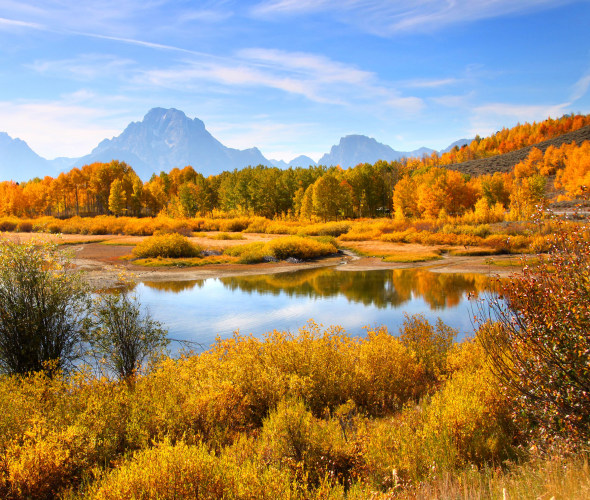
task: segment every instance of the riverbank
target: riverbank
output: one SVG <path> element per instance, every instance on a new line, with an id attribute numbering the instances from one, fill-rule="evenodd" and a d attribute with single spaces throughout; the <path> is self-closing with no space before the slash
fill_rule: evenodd
<path id="1" fill-rule="evenodd" d="M 277 273 L 324 267 L 333 267 L 341 271 L 360 271 L 393 269 L 426 268 L 433 272 L 442 273 L 478 273 L 490 275 L 507 276 L 521 269 L 519 255 L 471 256 L 459 256 L 442 253 L 439 260 L 419 262 L 386 262 L 380 258 L 359 256 L 344 248 L 339 255 L 314 260 L 296 263 L 282 261 L 253 264 L 211 264 L 195 267 L 145 267 L 137 265 L 129 257 L 134 247 L 146 237 L 139 236 L 113 235 L 57 235 L 42 233 L 4 233 L 4 237 L 14 240 L 27 241 L 33 238 L 53 241 L 70 250 L 73 264 L 79 269 L 84 271 L 92 288 L 108 288 L 116 285 L 122 271 L 135 281 L 175 281 Z M 194 242 L 210 251 L 222 251 L 227 247 L 258 241 L 267 241 L 278 236 L 256 233 L 243 234 L 243 239 L 235 240 L 214 239 L 215 233 L 211 233 L 189 238 Z M 402 252 L 409 255 L 422 253 L 434 249 L 430 246 L 399 243 L 389 243 L 389 250 Z"/>

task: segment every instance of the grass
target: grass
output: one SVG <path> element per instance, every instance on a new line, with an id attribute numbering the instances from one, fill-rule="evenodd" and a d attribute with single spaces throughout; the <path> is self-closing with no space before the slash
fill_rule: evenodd
<path id="1" fill-rule="evenodd" d="M 382 260 L 385 262 L 401 263 L 405 263 L 424 262 L 443 259 L 440 254 L 433 252 L 399 252 L 384 256 Z"/>
<path id="2" fill-rule="evenodd" d="M 134 261 L 134 264 L 146 267 L 197 267 L 206 265 L 225 264 L 238 262 L 235 258 L 223 255 L 224 256 L 209 256 L 201 258 L 200 257 L 188 258 L 150 258 L 138 259 Z"/>
<path id="3" fill-rule="evenodd" d="M 401 493 L 397 498 L 404 499 L 427 498 L 463 499 L 467 500 L 474 499 L 552 499 L 584 500 L 590 497 L 590 473 L 587 454 L 581 454 L 570 456 L 555 456 L 543 458 L 535 457 L 529 461 L 518 464 L 511 463 L 505 468 L 486 466 L 481 469 L 464 470 L 457 473 L 445 472 L 438 478 Z"/>
<path id="4" fill-rule="evenodd" d="M 449 255 L 456 256 L 485 256 L 494 255 L 498 254 L 498 250 L 486 248 L 475 248 L 469 249 L 452 249 L 449 251 Z"/>

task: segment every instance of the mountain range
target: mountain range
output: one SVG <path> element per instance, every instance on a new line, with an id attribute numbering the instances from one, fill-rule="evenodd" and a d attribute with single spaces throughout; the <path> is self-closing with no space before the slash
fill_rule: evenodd
<path id="1" fill-rule="evenodd" d="M 143 180 L 147 180 L 155 173 L 189 165 L 206 176 L 220 173 L 225 170 L 239 169 L 251 165 L 264 165 L 282 168 L 317 165 L 311 158 L 301 155 L 288 162 L 268 159 L 255 147 L 243 150 L 226 147 L 207 131 L 203 122 L 196 118 L 190 119 L 181 111 L 174 109 L 154 108 L 147 113 L 141 122 L 131 122 L 120 135 L 100 142 L 89 154 L 79 158 L 57 158 L 49 161 L 38 155 L 22 139 L 15 139 L 0 131 L 0 180 L 23 181 L 47 175 L 56 176 L 60 172 L 95 162 L 109 162 L 114 159 L 127 162 Z M 392 161 L 405 157 L 418 157 L 431 154 L 434 150 L 426 148 L 408 152 L 397 151 L 364 135 L 350 135 L 345 137 L 319 160 L 320 165 L 339 165 L 344 168 L 363 163 L 374 163 L 378 160 Z M 447 148 L 468 143 L 469 139 L 461 139 Z"/>

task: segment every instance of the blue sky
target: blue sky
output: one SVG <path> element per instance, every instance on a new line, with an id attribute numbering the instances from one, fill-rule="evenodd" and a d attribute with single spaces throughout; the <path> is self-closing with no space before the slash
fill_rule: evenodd
<path id="1" fill-rule="evenodd" d="M 103 139 L 118 135 L 130 121 L 139 121 L 152 107 L 174 107 L 204 121 L 208 130 L 227 146 L 239 148 L 258 146 L 267 158 L 289 160 L 301 153 L 317 159 L 346 134 L 361 133 L 405 152 L 423 146 L 441 149 L 458 138 L 487 135 L 501 128 L 571 112 L 590 113 L 590 1 L 544 0 L 342 0 L 176 1 L 154 0 L 42 0 L 36 1 L 0 0 L 0 130 L 26 141 L 37 153 L 47 158 L 85 155 Z"/>

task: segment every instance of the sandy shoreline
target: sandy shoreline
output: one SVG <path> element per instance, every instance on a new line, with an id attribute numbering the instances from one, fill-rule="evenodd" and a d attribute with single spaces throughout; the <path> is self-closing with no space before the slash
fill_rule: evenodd
<path id="1" fill-rule="evenodd" d="M 275 262 L 248 265 L 244 264 L 220 264 L 189 268 L 152 267 L 148 268 L 135 265 L 129 262 L 113 259 L 89 258 L 83 255 L 90 249 L 86 248 L 71 248 L 76 254 L 74 263 L 79 269 L 84 270 L 88 281 L 93 288 L 107 288 L 117 285 L 121 271 L 135 282 L 152 281 L 185 281 L 248 275 L 270 274 L 316 268 L 331 267 L 341 272 L 395 269 L 425 268 L 432 272 L 441 273 L 479 273 L 491 276 L 506 276 L 520 269 L 519 267 L 500 267 L 489 264 L 489 257 L 467 257 L 445 256 L 440 260 L 414 263 L 387 263 L 378 258 L 362 257 L 353 257 L 349 255 L 341 255 L 299 263 Z M 518 257 L 512 256 L 513 263 L 518 264 Z M 125 251 L 127 247 L 113 247 Z"/>

